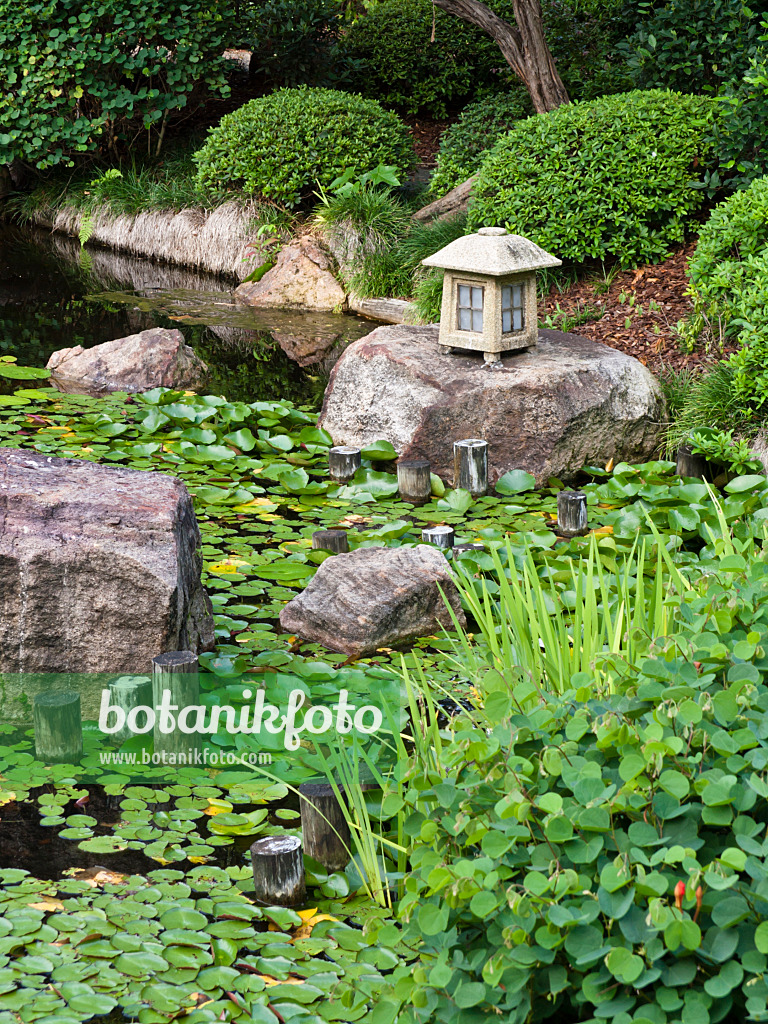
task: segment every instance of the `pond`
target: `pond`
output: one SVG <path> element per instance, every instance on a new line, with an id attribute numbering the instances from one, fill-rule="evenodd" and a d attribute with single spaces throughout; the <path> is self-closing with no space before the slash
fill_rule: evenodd
<path id="1" fill-rule="evenodd" d="M 255 309 L 234 303 L 234 283 L 209 274 L 90 246 L 83 250 L 77 240 L 40 229 L 0 224 L 0 354 L 15 355 L 21 365 L 44 366 L 54 350 L 79 344 L 86 348 L 156 326 L 181 329 L 186 341 L 209 366 L 210 376 L 203 387 L 209 392 L 244 401 L 288 399 L 298 404 L 319 405 L 331 369 L 346 345 L 370 332 L 377 324 L 352 314 L 306 313 Z"/>

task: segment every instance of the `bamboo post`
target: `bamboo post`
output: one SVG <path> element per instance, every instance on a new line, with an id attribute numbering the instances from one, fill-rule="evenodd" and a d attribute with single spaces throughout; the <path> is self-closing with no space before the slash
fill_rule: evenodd
<path id="1" fill-rule="evenodd" d="M 557 499 L 557 515 L 558 531 L 562 537 L 573 537 L 583 535 L 588 532 L 588 517 L 586 496 L 583 492 L 572 490 L 564 490 L 559 492 Z"/>
<path id="2" fill-rule="evenodd" d="M 334 554 L 345 553 L 349 552 L 348 538 L 348 534 L 346 530 L 325 530 L 323 531 L 316 531 L 312 536 L 312 548 L 316 550 L 324 550 L 333 552 Z"/>
<path id="3" fill-rule="evenodd" d="M 298 786 L 301 805 L 302 834 L 305 853 L 328 869 L 335 871 L 342 870 L 349 862 L 351 841 L 350 832 L 343 810 L 330 784 L 326 783 L 305 783 Z"/>
<path id="4" fill-rule="evenodd" d="M 133 732 L 127 723 L 128 715 L 136 708 L 142 706 L 151 706 L 153 702 L 152 685 L 151 679 L 146 676 L 123 676 L 109 683 L 109 689 L 111 694 L 110 703 L 122 710 L 125 716 L 123 727 L 112 735 L 117 742 L 121 743 L 133 736 Z"/>
<path id="5" fill-rule="evenodd" d="M 75 764 L 79 762 L 82 756 L 82 729 L 80 695 L 73 691 L 46 691 L 34 696 L 33 707 L 35 758 L 45 763 L 60 763 Z"/>
<path id="6" fill-rule="evenodd" d="M 154 752 L 161 755 L 163 761 L 177 766 L 185 763 L 181 755 L 194 759 L 195 750 L 200 749 L 201 737 L 199 733 L 183 733 L 178 727 L 178 717 L 185 707 L 199 704 L 198 656 L 191 651 L 176 651 L 162 654 L 152 659 L 152 702 L 156 710 L 156 719 L 154 729 Z M 164 691 L 169 691 L 170 699 L 168 703 L 178 709 L 172 712 L 177 722 L 176 728 L 168 733 L 160 732 L 161 715 L 157 708 L 162 703 Z"/>
<path id="7" fill-rule="evenodd" d="M 415 505 L 422 505 L 431 499 L 431 481 L 430 464 L 428 460 L 423 458 L 415 458 L 413 459 L 400 459 L 397 463 L 397 469 L 398 487 L 401 499 Z"/>
<path id="8" fill-rule="evenodd" d="M 432 544 L 442 549 L 450 549 L 454 547 L 455 533 L 453 528 L 447 525 L 437 525 L 422 530 L 421 538 L 423 543 Z"/>
<path id="9" fill-rule="evenodd" d="M 291 907 L 302 905 L 306 898 L 305 875 L 301 840 L 293 836 L 272 836 L 254 842 L 250 849 L 256 901 L 261 904 Z"/>
<path id="10" fill-rule="evenodd" d="M 463 489 L 468 491 L 474 496 L 484 495 L 488 488 L 488 445 L 485 440 L 477 439 L 464 439 L 454 443 L 454 487 Z"/>
<path id="11" fill-rule="evenodd" d="M 329 449 L 328 457 L 329 461 L 329 474 L 331 479 L 339 483 L 344 483 L 353 477 L 355 473 L 361 466 L 361 449 L 351 446 L 336 446 Z"/>
<path id="12" fill-rule="evenodd" d="M 678 449 L 676 463 L 676 473 L 682 477 L 690 477 L 704 479 L 709 479 L 708 463 L 706 458 L 697 454 L 693 454 L 689 445 L 683 445 Z"/>

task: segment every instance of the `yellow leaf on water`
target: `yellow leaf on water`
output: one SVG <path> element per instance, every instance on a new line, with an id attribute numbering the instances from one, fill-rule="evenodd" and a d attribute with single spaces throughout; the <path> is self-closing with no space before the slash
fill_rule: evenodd
<path id="1" fill-rule="evenodd" d="M 230 813 L 233 809 L 233 804 L 228 801 L 209 798 L 208 804 L 203 813 L 210 816 L 213 816 L 224 813 Z"/>
<path id="2" fill-rule="evenodd" d="M 237 573 L 241 567 L 250 565 L 250 563 L 241 559 L 234 558 L 207 566 L 207 571 L 212 573 L 219 574 Z"/>
<path id="3" fill-rule="evenodd" d="M 208 863 L 208 858 L 205 856 L 189 856 L 188 859 L 191 863 L 198 864 L 202 865 Z"/>
<path id="4" fill-rule="evenodd" d="M 46 912 L 64 910 L 64 904 L 60 900 L 53 898 L 45 898 L 42 901 L 28 904 L 26 905 L 34 909 Z"/>
<path id="5" fill-rule="evenodd" d="M 339 920 L 327 914 L 317 914 L 316 910 L 312 911 L 308 910 L 299 913 L 304 923 L 292 934 L 291 942 L 310 937 L 314 926 L 322 921 L 328 921 L 335 922 Z"/>
<path id="6" fill-rule="evenodd" d="M 317 908 L 309 908 L 311 909 L 301 910 L 297 912 L 299 917 L 305 922 L 309 921 L 317 912 Z"/>

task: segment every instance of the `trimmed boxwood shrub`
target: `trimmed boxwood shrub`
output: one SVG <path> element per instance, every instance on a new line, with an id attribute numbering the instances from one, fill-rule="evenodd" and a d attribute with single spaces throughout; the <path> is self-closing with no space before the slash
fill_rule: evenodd
<path id="1" fill-rule="evenodd" d="M 688 330 L 695 336 L 706 330 L 740 341 L 741 348 L 727 361 L 731 371 L 731 413 L 741 418 L 764 421 L 768 416 L 768 176 L 755 180 L 749 188 L 734 195 L 715 209 L 702 230 L 697 248 L 688 268 L 695 302 L 695 312 Z"/>
<path id="2" fill-rule="evenodd" d="M 472 231 L 483 225 L 507 225 L 512 231 L 529 237 L 563 259 L 580 262 L 590 259 L 616 259 L 624 266 L 665 258 L 672 244 L 683 241 L 688 222 L 701 208 L 705 194 L 693 184 L 706 168 L 712 144 L 706 141 L 715 117 L 716 102 L 708 98 L 655 90 L 639 91 L 564 106 L 552 112 L 526 119 L 499 140 L 484 162 L 475 189 L 469 224 Z"/>
<path id="3" fill-rule="evenodd" d="M 507 93 L 501 93 L 473 103 L 466 107 L 456 122 L 448 128 L 441 137 L 436 169 L 430 183 L 430 191 L 440 194 L 447 193 L 478 170 L 484 156 L 493 146 L 500 136 L 507 132 L 530 113 L 530 103 L 526 92 L 521 86 Z"/>
<path id="4" fill-rule="evenodd" d="M 411 137 L 406 127 L 396 114 L 384 110 L 378 102 L 340 91 L 302 86 L 279 90 L 266 97 L 255 99 L 223 118 L 194 157 L 198 167 L 197 181 L 202 188 L 213 190 L 240 187 L 291 208 L 298 205 L 320 186 L 327 187 L 348 168 L 359 174 L 383 164 L 394 166 L 402 176 L 409 171 L 415 159 Z"/>

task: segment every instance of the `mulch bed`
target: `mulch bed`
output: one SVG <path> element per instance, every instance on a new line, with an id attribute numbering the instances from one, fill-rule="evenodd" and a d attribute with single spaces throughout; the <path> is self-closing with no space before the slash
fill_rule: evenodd
<path id="1" fill-rule="evenodd" d="M 699 368 L 734 350 L 736 346 L 726 346 L 724 353 L 717 351 L 707 352 L 704 347 L 691 353 L 681 351 L 673 329 L 676 323 L 686 317 L 692 308 L 690 297 L 686 294 L 688 286 L 686 267 L 696 245 L 694 241 L 678 248 L 666 261 L 656 265 L 651 264 L 617 274 L 606 291 L 602 273 L 582 279 L 561 292 L 554 286 L 540 308 L 540 317 L 550 316 L 559 321 L 552 326 L 557 329 L 566 329 L 619 350 L 636 358 L 656 374 L 667 369 Z M 562 313 L 569 317 L 586 313 L 592 309 L 599 318 L 575 325 L 563 322 Z"/>
<path id="2" fill-rule="evenodd" d="M 412 134 L 419 164 L 422 166 L 431 168 L 435 166 L 440 139 L 442 134 L 455 118 L 437 121 L 407 115 L 402 117 L 408 126 Z"/>

